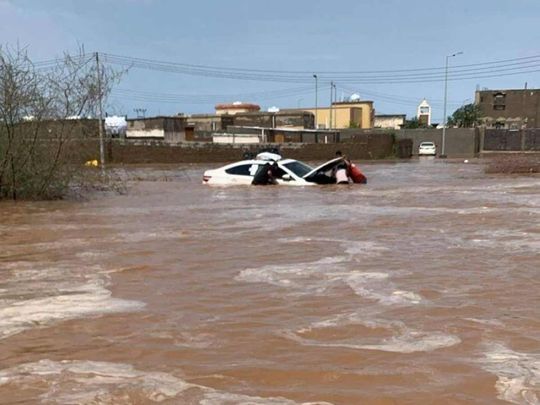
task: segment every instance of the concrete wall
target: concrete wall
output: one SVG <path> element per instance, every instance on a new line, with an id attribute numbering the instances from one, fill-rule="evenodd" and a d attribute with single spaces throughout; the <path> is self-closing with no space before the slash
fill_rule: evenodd
<path id="1" fill-rule="evenodd" d="M 213 143 L 222 144 L 257 144 L 261 143 L 261 137 L 257 135 L 243 134 L 237 134 L 224 133 L 220 134 L 213 134 Z"/>
<path id="2" fill-rule="evenodd" d="M 45 138 L 49 137 L 56 138 L 59 136 L 63 136 L 77 138 L 91 138 L 98 137 L 99 131 L 99 121 L 96 119 L 67 119 L 65 120 L 29 121 L 18 124 L 15 129 L 17 136 L 33 136 L 36 130 L 40 138 Z"/>
<path id="3" fill-rule="evenodd" d="M 481 147 L 483 152 L 498 151 L 514 152 L 519 151 L 540 151 L 540 129 L 515 130 L 497 129 L 486 129 L 481 132 Z"/>
<path id="4" fill-rule="evenodd" d="M 161 142 L 141 141 L 110 141 L 108 147 L 108 161 L 114 163 L 189 163 L 212 162 L 228 162 L 242 159 L 244 152 L 249 151 L 255 152 L 265 147 L 275 147 L 279 148 L 283 156 L 308 161 L 324 161 L 334 157 L 337 149 L 354 160 L 383 158 L 392 155 L 393 149 L 393 136 L 361 136 L 362 138 L 355 142 L 333 143 L 326 144 L 322 143 L 295 143 L 247 145 L 231 145 L 200 143 L 185 143 L 177 145 L 166 145 Z"/>
<path id="5" fill-rule="evenodd" d="M 133 128 L 129 128 L 126 132 L 126 138 L 150 138 L 165 139 L 165 133 L 164 129 L 146 129 L 142 128 L 138 129 Z"/>
<path id="6" fill-rule="evenodd" d="M 480 143 L 479 130 L 472 128 L 447 128 L 446 132 L 445 153 L 449 158 L 456 157 L 473 157 L 478 154 L 480 147 Z M 430 141 L 435 143 L 437 147 L 437 155 L 441 154 L 442 148 L 442 129 L 403 129 L 395 132 L 396 140 L 403 139 L 411 139 L 413 143 L 412 147 L 413 155 L 417 154 L 420 143 L 424 141 Z"/>

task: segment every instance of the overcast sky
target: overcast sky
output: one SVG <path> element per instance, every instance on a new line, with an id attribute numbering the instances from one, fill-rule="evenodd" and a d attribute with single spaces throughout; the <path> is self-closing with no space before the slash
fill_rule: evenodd
<path id="1" fill-rule="evenodd" d="M 459 51 L 465 53 L 450 60 L 452 64 L 469 64 L 540 55 L 540 0 L 331 0 L 281 0 L 267 1 L 245 0 L 203 0 L 195 1 L 155 0 L 74 1 L 70 0 L 0 0 L 0 42 L 27 46 L 30 54 L 37 61 L 58 57 L 65 51 L 73 51 L 82 43 L 88 52 L 96 51 L 126 56 L 217 67 L 316 72 L 404 69 L 444 66 L 446 55 Z M 159 114 L 213 112 L 214 103 L 235 101 L 231 95 L 296 88 L 309 84 L 282 83 L 210 78 L 147 70 L 132 69 L 119 86 L 120 90 L 187 95 L 224 95 L 203 103 L 151 101 L 126 95 L 112 96 L 107 112 L 134 115 L 133 108 L 147 108 L 147 115 Z M 356 92 L 364 99 L 374 100 L 377 113 L 404 113 L 414 116 L 417 104 L 424 96 L 434 105 L 434 121 L 442 119 L 443 82 L 404 84 L 389 83 L 341 84 L 337 80 L 338 98 Z M 540 86 L 540 71 L 524 74 L 494 78 L 478 78 L 449 82 L 449 114 L 458 106 L 472 101 L 477 86 L 491 88 L 522 88 L 527 81 L 530 88 Z M 314 87 L 279 99 L 261 95 L 241 101 L 260 103 L 264 109 L 274 105 L 282 108 L 314 105 L 315 92 Z M 318 105 L 328 105 L 330 93 L 322 84 Z M 331 75 L 319 74 L 321 81 L 332 79 Z"/>

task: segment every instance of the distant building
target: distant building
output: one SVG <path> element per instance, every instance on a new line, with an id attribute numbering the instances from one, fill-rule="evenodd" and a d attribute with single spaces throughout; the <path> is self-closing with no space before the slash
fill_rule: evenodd
<path id="1" fill-rule="evenodd" d="M 406 114 L 381 114 L 374 116 L 374 128 L 391 129 L 401 129 L 405 123 L 406 119 Z"/>
<path id="2" fill-rule="evenodd" d="M 285 110 L 281 110 L 276 112 L 258 112 L 237 114 L 233 117 L 234 125 L 237 126 L 255 126 L 271 128 L 307 129 L 314 129 L 314 116 L 312 113 L 305 111 Z"/>
<path id="3" fill-rule="evenodd" d="M 188 125 L 194 126 L 196 131 L 219 131 L 227 129 L 227 127 L 232 125 L 241 126 L 262 126 L 270 128 L 280 127 L 284 127 L 301 129 L 305 128 L 310 129 L 314 128 L 314 119 L 313 114 L 304 111 L 290 110 L 279 110 L 275 112 L 260 112 L 238 113 L 231 116 L 227 114 L 220 115 L 198 114 L 194 114 L 187 117 Z"/>
<path id="4" fill-rule="evenodd" d="M 154 117 L 131 119 L 127 119 L 126 139 L 134 139 L 147 140 L 149 139 L 162 140 L 167 143 L 176 143 L 184 141 L 191 136 L 192 128 L 188 128 L 185 117 L 177 117 L 157 116 L 159 117 Z"/>
<path id="5" fill-rule="evenodd" d="M 417 110 L 417 117 L 419 124 L 427 126 L 431 126 L 431 117 L 432 111 L 431 107 L 427 101 L 426 99 L 423 99 L 421 103 L 418 105 Z"/>
<path id="6" fill-rule="evenodd" d="M 374 114 L 373 101 L 361 100 L 354 98 L 349 101 L 333 102 L 331 107 L 319 107 L 316 109 L 313 107 L 293 110 L 301 110 L 316 115 L 317 123 L 316 127 L 322 129 L 342 129 L 352 127 L 366 129 L 373 128 L 374 120 Z"/>
<path id="7" fill-rule="evenodd" d="M 217 115 L 223 115 L 227 114 L 230 115 L 234 115 L 239 113 L 243 113 L 254 112 L 260 111 L 260 106 L 256 104 L 246 103 L 241 102 L 238 101 L 233 103 L 216 104 L 215 109 Z"/>
<path id="8" fill-rule="evenodd" d="M 208 132 L 208 136 L 212 132 L 225 130 L 229 125 L 233 125 L 234 121 L 233 117 L 227 114 L 220 115 L 214 114 L 193 114 L 186 117 L 188 125 L 193 126 L 196 132 Z"/>
<path id="9" fill-rule="evenodd" d="M 483 126 L 490 128 L 504 128 L 511 129 L 534 128 L 540 128 L 540 89 L 509 89 L 507 90 L 486 90 L 476 91 L 475 96 L 475 104 L 481 108 Z"/>

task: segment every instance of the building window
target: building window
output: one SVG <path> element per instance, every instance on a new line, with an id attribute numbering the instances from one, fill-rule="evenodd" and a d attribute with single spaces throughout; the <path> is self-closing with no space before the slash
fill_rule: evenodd
<path id="1" fill-rule="evenodd" d="M 496 110 L 505 110 L 506 99 L 506 95 L 504 93 L 498 92 L 500 93 L 495 93 L 493 96 L 493 109 Z"/>

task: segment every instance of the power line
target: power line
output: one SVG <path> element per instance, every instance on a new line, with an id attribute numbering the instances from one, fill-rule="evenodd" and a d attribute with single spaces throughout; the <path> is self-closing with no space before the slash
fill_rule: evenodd
<path id="1" fill-rule="evenodd" d="M 222 79 L 293 83 L 311 83 L 311 74 L 305 71 L 269 70 L 221 67 L 181 63 L 115 55 L 101 52 L 103 62 L 131 68 Z M 424 68 L 383 70 L 347 71 L 324 71 L 319 73 L 320 81 L 328 84 L 333 80 L 346 83 L 393 84 L 400 84 L 444 81 L 444 73 L 441 67 L 428 67 Z M 540 71 L 540 55 L 453 66 L 449 68 L 448 80 L 465 80 L 536 73 Z M 34 63 L 35 69 L 43 70 L 53 68 L 64 62 L 66 57 L 41 61 Z M 70 57 L 75 61 L 85 59 L 93 54 L 81 54 Z"/>
<path id="2" fill-rule="evenodd" d="M 128 61 L 136 63 L 157 63 L 162 65 L 177 66 L 188 68 L 207 70 L 217 70 L 225 72 L 229 72 L 246 73 L 246 72 L 264 74 L 270 73 L 277 74 L 302 75 L 310 75 L 313 71 L 283 70 L 275 70 L 253 69 L 230 67 L 219 67 L 207 65 L 189 64 L 167 61 L 161 61 L 154 59 L 130 57 L 104 53 L 102 54 L 111 60 L 122 61 L 124 62 Z M 341 71 L 322 71 L 317 69 L 319 74 L 329 75 L 352 74 L 387 73 L 393 73 L 412 72 L 437 70 L 444 71 L 445 66 L 439 67 L 415 68 L 401 69 L 379 70 Z M 449 70 L 462 70 L 460 68 L 490 65 L 506 64 L 508 62 L 516 62 L 512 64 L 530 63 L 526 61 L 536 60 L 540 59 L 540 55 L 532 55 L 534 56 L 507 59 L 477 63 L 471 64 L 455 65 L 449 68 Z"/>
<path id="3" fill-rule="evenodd" d="M 104 54 L 107 62 L 134 68 L 206 77 L 241 80 L 287 82 L 302 82 L 309 83 L 312 79 L 303 72 L 291 71 L 279 71 L 233 68 L 225 68 L 169 62 Z M 438 68 L 424 68 L 408 70 L 400 69 L 391 71 L 339 72 L 333 72 L 333 77 L 321 77 L 322 82 L 329 82 L 335 79 L 341 82 L 354 83 L 371 83 L 375 84 L 432 82 L 444 80 L 444 73 Z M 519 58 L 457 66 L 453 67 L 448 76 L 448 80 L 461 80 L 534 73 L 540 71 L 540 55 L 523 58 Z M 415 72 L 395 74 L 404 71 Z"/>

